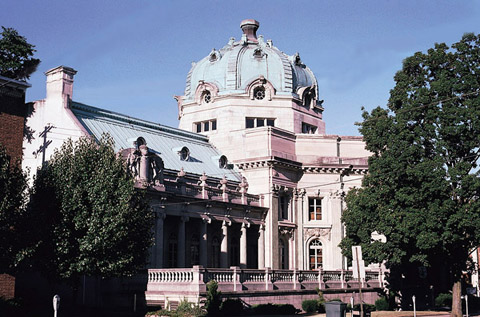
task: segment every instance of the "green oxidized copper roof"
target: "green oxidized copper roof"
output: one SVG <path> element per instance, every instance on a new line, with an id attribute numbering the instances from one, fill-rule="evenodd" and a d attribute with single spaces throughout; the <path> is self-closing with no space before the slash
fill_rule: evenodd
<path id="1" fill-rule="evenodd" d="M 135 118 L 106 110 L 86 105 L 76 102 L 71 102 L 71 109 L 78 120 L 89 133 L 99 139 L 103 133 L 107 133 L 111 135 L 115 142 L 115 151 L 133 147 L 133 141 L 142 136 L 146 141 L 148 147 L 156 152 L 163 160 L 166 169 L 179 170 L 183 167 L 186 172 L 200 175 L 204 172 L 210 177 L 222 178 L 224 174 L 230 180 L 238 181 L 241 177 L 239 173 L 231 169 L 220 168 L 219 163 L 220 153 L 208 142 L 208 138 L 202 135 Z M 183 147 L 187 147 L 190 152 L 190 157 L 188 161 L 181 161 L 178 151 Z"/>
<path id="2" fill-rule="evenodd" d="M 185 100 L 193 100 L 199 81 L 213 83 L 218 87 L 219 95 L 235 94 L 244 92 L 249 83 L 262 76 L 270 82 L 276 90 L 276 94 L 291 95 L 297 93 L 300 88 L 314 86 L 318 89 L 316 77 L 310 69 L 302 62 L 298 53 L 289 56 L 274 46 L 271 40 L 265 41 L 263 36 L 256 37 L 256 33 L 259 23 L 254 20 L 244 20 L 241 25 L 242 29 L 247 25 L 255 25 L 254 29 L 248 36 L 245 29 L 242 37 L 238 42 L 231 38 L 227 45 L 219 50 L 214 49 L 203 59 L 193 64 L 187 76 L 185 94 Z"/>

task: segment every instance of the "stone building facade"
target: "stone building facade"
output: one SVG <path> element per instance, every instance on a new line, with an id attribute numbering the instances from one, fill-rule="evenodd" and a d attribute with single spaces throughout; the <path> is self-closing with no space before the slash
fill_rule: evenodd
<path id="1" fill-rule="evenodd" d="M 328 287 L 344 292 L 354 281 L 338 246 L 345 232 L 340 219 L 344 208 L 344 195 L 350 188 L 361 185 L 361 179 L 367 171 L 367 152 L 361 137 L 327 135 L 322 115 L 324 108 L 316 78 L 313 73 L 302 61 L 299 54 L 287 55 L 274 46 L 272 41 L 256 35 L 259 24 L 256 20 L 245 20 L 240 24 L 243 31 L 239 42 L 232 38 L 219 50 L 213 49 L 205 58 L 193 64 L 188 76 L 184 96 L 176 96 L 180 120 L 178 129 L 139 119 L 72 101 L 75 69 L 62 66 L 47 71 L 47 97 L 34 103 L 35 114 L 27 121 L 35 131 L 44 131 L 46 136 L 25 144 L 24 166 L 34 170 L 43 164 L 67 137 L 92 136 L 98 138 L 106 131 L 114 138 L 116 149 L 126 160 L 138 187 L 147 188 L 156 217 L 154 246 L 151 253 L 146 302 L 167 304 L 167 297 L 186 298 L 194 301 L 203 296 L 208 279 L 221 279 L 224 292 L 246 291 L 250 282 L 254 283 L 253 291 L 281 289 L 295 291 L 287 296 L 294 296 L 303 289 L 312 298 L 316 296 L 315 287 Z M 381 273 L 376 272 L 364 286 L 376 289 L 382 285 Z M 324 276 L 317 272 L 330 272 Z"/>
<path id="2" fill-rule="evenodd" d="M 272 41 L 256 35 L 259 24 L 256 20 L 244 20 L 241 24 L 243 33 L 239 41 L 231 38 L 225 46 L 219 50 L 213 49 L 205 58 L 194 64 L 188 74 L 185 94 L 177 97 L 181 129 L 197 132 L 208 136 L 211 143 L 232 161 L 249 181 L 250 192 L 265 195 L 265 203 L 269 210 L 266 218 L 265 237 L 265 266 L 272 268 L 295 269 L 347 269 L 338 246 L 344 233 L 340 218 L 344 207 L 343 196 L 349 188 L 361 185 L 362 176 L 367 170 L 367 159 L 369 155 L 360 137 L 331 135 L 326 134 L 322 116 L 324 108 L 316 78 L 313 73 L 302 61 L 299 54 L 287 55 L 274 46 Z"/>

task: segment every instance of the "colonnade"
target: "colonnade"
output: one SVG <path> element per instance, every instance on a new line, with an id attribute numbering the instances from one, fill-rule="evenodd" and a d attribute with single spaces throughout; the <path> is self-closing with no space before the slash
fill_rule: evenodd
<path id="1" fill-rule="evenodd" d="M 248 241 L 247 237 L 249 231 L 258 229 L 258 268 L 262 270 L 265 266 L 265 228 L 263 224 L 251 227 L 249 223 L 242 222 L 240 227 L 239 248 L 239 266 L 242 268 L 247 268 L 247 245 Z M 165 256 L 165 248 L 164 223 L 167 216 L 164 212 L 155 210 L 156 217 L 155 230 L 155 244 L 153 250 L 154 255 L 152 258 L 154 268 L 161 268 L 166 267 Z M 186 248 L 187 244 L 186 237 L 186 224 L 191 218 L 187 216 L 170 216 L 178 219 L 177 238 L 177 268 L 183 268 L 187 266 L 186 259 Z M 219 264 L 220 268 L 229 268 L 229 263 L 230 250 L 229 243 L 229 236 L 231 233 L 232 220 L 222 220 L 221 228 L 220 243 L 220 255 Z M 208 225 L 215 221 L 211 219 L 201 219 L 199 231 L 199 264 L 205 267 L 209 267 L 208 258 Z"/>

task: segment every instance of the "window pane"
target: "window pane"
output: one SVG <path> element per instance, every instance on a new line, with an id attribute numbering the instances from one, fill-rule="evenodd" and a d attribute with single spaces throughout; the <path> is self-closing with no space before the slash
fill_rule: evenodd
<path id="1" fill-rule="evenodd" d="M 203 123 L 204 125 L 204 131 L 209 131 L 209 122 L 208 121 Z"/>
<path id="2" fill-rule="evenodd" d="M 252 118 L 246 118 L 246 128 L 254 128 L 254 119 Z"/>
<path id="3" fill-rule="evenodd" d="M 257 127 L 261 127 L 265 125 L 265 119 L 261 118 L 257 118 Z"/>
<path id="4" fill-rule="evenodd" d="M 201 132 L 202 127 L 201 124 L 202 123 L 198 123 L 194 124 L 196 125 L 196 131 L 197 133 Z"/>
<path id="5" fill-rule="evenodd" d="M 212 120 L 211 123 L 211 128 L 212 130 L 216 130 L 217 128 L 216 124 L 216 120 Z"/>
<path id="6" fill-rule="evenodd" d="M 267 119 L 267 126 L 274 126 L 274 121 L 276 120 L 272 119 Z"/>

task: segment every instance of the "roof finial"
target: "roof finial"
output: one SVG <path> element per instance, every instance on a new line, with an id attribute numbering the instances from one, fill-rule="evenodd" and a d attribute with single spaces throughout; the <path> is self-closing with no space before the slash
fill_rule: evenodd
<path id="1" fill-rule="evenodd" d="M 247 37 L 248 40 L 251 41 L 257 42 L 257 37 L 256 32 L 259 27 L 259 22 L 253 19 L 246 19 L 241 22 L 240 26 L 243 32 Z"/>

